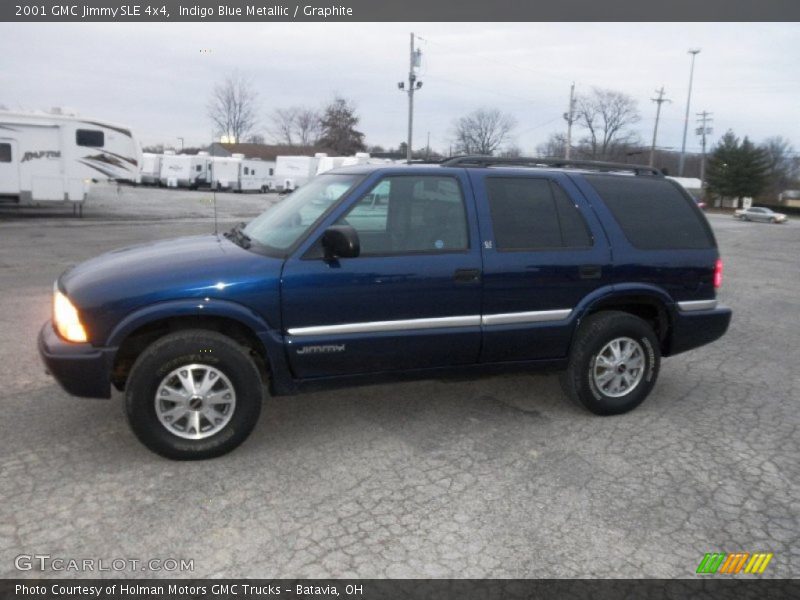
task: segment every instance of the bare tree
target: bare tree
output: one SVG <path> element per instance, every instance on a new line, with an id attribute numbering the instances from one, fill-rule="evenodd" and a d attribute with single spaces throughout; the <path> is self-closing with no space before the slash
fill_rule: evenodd
<path id="1" fill-rule="evenodd" d="M 562 133 L 552 133 L 545 142 L 538 145 L 536 149 L 539 156 L 545 158 L 561 158 L 565 156 L 566 142 L 566 135 Z"/>
<path id="2" fill-rule="evenodd" d="M 276 143 L 291 145 L 297 144 L 307 146 L 314 145 L 317 141 L 321 134 L 321 116 L 318 110 L 302 106 L 291 106 L 293 107 L 275 109 L 270 116 L 270 131 Z"/>
<path id="3" fill-rule="evenodd" d="M 588 130 L 588 137 L 586 141 L 591 149 L 591 158 L 597 158 L 606 157 L 613 153 L 615 146 L 622 144 L 629 144 L 635 141 L 636 133 L 629 128 L 640 120 L 636 102 L 631 96 L 614 90 L 594 88 L 590 95 L 578 95 L 576 104 L 577 108 L 576 114 L 578 124 Z"/>
<path id="4" fill-rule="evenodd" d="M 298 140 L 301 145 L 309 146 L 316 144 L 322 133 L 322 118 L 319 111 L 311 108 L 302 107 L 298 107 L 295 118 L 295 129 Z"/>
<path id="5" fill-rule="evenodd" d="M 766 154 L 768 165 L 768 192 L 776 196 L 792 186 L 795 180 L 800 173 L 795 156 L 794 148 L 788 140 L 780 136 L 773 136 L 764 141 L 761 147 Z"/>
<path id="6" fill-rule="evenodd" d="M 295 107 L 279 108 L 274 110 L 270 116 L 270 132 L 276 143 L 280 144 L 293 145 L 295 141 L 295 124 L 297 117 L 298 109 Z"/>
<path id="7" fill-rule="evenodd" d="M 222 82 L 215 85 L 208 106 L 208 113 L 218 133 L 236 142 L 243 140 L 254 131 L 257 124 L 258 96 L 250 79 L 238 73 L 234 73 Z"/>
<path id="8" fill-rule="evenodd" d="M 456 120 L 454 125 L 457 153 L 491 155 L 496 151 L 508 140 L 512 131 L 516 125 L 516 120 L 511 116 L 496 109 L 480 108 Z"/>

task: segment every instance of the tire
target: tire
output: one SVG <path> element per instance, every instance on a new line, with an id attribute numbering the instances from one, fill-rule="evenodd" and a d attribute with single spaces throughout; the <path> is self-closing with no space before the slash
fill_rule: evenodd
<path id="1" fill-rule="evenodd" d="M 132 430 L 142 443 L 157 454 L 174 460 L 198 460 L 221 456 L 236 448 L 249 436 L 258 419 L 264 394 L 264 387 L 259 371 L 247 350 L 228 337 L 212 331 L 198 329 L 177 332 L 158 339 L 139 356 L 132 367 L 126 386 L 126 413 Z M 196 389 L 194 394 L 187 393 L 189 383 Z M 202 389 L 207 381 L 207 390 Z"/>
<path id="2" fill-rule="evenodd" d="M 658 340 L 651 326 L 643 320 L 628 313 L 616 311 L 604 311 L 589 316 L 580 326 L 574 341 L 567 370 L 561 375 L 561 382 L 564 392 L 591 412 L 598 415 L 613 415 L 625 413 L 635 408 L 645 400 L 656 382 L 660 366 L 660 353 Z M 617 365 L 613 344 L 615 340 L 622 359 L 629 348 L 633 354 L 626 360 L 621 360 Z"/>

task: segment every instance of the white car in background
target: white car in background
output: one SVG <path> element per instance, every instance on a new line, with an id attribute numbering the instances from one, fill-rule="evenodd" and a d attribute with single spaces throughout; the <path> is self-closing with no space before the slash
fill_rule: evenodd
<path id="1" fill-rule="evenodd" d="M 745 209 L 739 209 L 734 212 L 734 218 L 747 221 L 758 221 L 772 223 L 785 223 L 787 220 L 787 216 L 781 213 L 777 213 L 768 208 L 762 207 L 752 207 Z"/>

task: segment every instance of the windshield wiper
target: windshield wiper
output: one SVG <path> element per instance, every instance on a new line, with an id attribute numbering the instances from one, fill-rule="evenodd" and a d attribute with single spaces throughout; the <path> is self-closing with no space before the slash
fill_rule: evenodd
<path id="1" fill-rule="evenodd" d="M 249 249 L 252 243 L 251 238 L 243 232 L 243 228 L 246 224 L 243 221 L 232 228 L 230 231 L 225 233 L 224 236 L 243 248 Z"/>

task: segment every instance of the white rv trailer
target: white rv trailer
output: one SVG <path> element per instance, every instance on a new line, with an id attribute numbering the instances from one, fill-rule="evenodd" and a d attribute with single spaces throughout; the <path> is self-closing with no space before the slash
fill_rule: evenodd
<path id="1" fill-rule="evenodd" d="M 270 161 L 263 161 L 259 159 L 246 159 L 243 154 L 236 153 L 228 157 L 214 157 L 212 186 L 218 189 L 225 189 L 235 191 L 270 191 L 275 188 L 274 179 L 275 162 Z"/>
<path id="2" fill-rule="evenodd" d="M 142 153 L 141 179 L 141 183 L 144 184 L 154 185 L 159 183 L 163 155 L 154 153 Z"/>
<path id="3" fill-rule="evenodd" d="M 172 151 L 166 151 L 161 161 L 160 181 L 161 185 L 169 187 L 183 187 L 195 189 L 210 185 L 212 176 L 212 160 L 207 152 L 200 152 L 195 155 L 176 154 Z"/>
<path id="4" fill-rule="evenodd" d="M 318 161 L 316 175 L 318 175 L 343 166 L 345 160 L 350 157 L 338 156 L 333 157 L 331 156 L 327 156 L 325 157 L 321 157 Z"/>
<path id="5" fill-rule="evenodd" d="M 138 183 L 140 179 L 141 149 L 138 141 L 129 128 L 93 119 L 57 113 L 19 113 L 0 111 L 0 200 L 24 206 L 58 202 L 72 203 L 80 209 L 86 198 L 91 182 L 101 179 Z"/>
<path id="6" fill-rule="evenodd" d="M 371 159 L 369 153 L 363 152 L 359 152 L 351 156 L 343 156 L 333 157 L 325 156 L 319 158 L 316 174 L 318 175 L 331 170 L 341 167 L 364 164 L 368 164 L 376 161 L 382 164 L 384 161 L 380 159 Z"/>
<path id="7" fill-rule="evenodd" d="M 226 157 L 212 157 L 212 173 L 211 186 L 215 189 L 237 189 L 239 180 L 239 170 L 243 155 L 239 154 L 233 154 L 232 156 Z"/>
<path id="8" fill-rule="evenodd" d="M 317 153 L 314 157 L 302 156 L 276 156 L 275 177 L 277 189 L 283 191 L 291 191 L 305 184 L 316 175 L 318 162 L 328 156 L 324 153 Z"/>
<path id="9" fill-rule="evenodd" d="M 264 161 L 260 159 L 242 159 L 240 164 L 239 181 L 239 191 L 257 191 L 261 192 L 272 191 L 275 187 L 274 171 L 275 169 L 275 162 L 271 161 Z"/>

